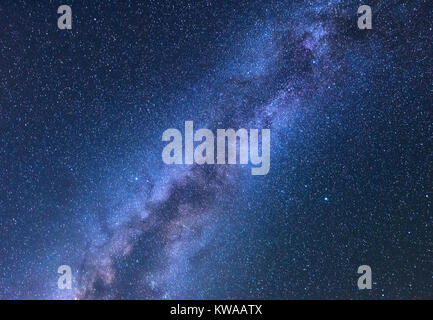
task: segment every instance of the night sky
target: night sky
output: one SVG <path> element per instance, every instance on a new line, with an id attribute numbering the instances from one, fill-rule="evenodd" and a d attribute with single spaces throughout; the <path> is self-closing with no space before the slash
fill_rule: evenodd
<path id="1" fill-rule="evenodd" d="M 148 1 L 37 1 L 1 0 L 0 9 L 0 299 L 376 299 L 433 298 L 433 17 L 431 0 L 389 1 L 318 0 L 314 1 Z M 194 121 L 194 128 L 271 128 L 271 163 L 268 175 L 252 176 L 250 165 L 165 165 L 160 157 L 164 146 L 161 136 L 168 127 L 183 130 L 185 121 Z M 357 8 L 364 3 L 373 7 L 373 30 L 359 30 Z M 72 30 L 57 29 L 57 8 L 64 3 L 72 7 Z M 373 289 L 358 290 L 358 266 L 369 265 L 372 269 Z M 62 265 L 72 266 L 72 290 L 59 290 L 57 268 Z"/>

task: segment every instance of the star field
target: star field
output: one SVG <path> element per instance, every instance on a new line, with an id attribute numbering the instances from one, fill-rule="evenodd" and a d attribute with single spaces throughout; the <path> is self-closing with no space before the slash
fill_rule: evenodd
<path id="1" fill-rule="evenodd" d="M 44 0 L 39 2 L 3 0 L 0 7 L 0 299 L 381 299 L 433 298 L 432 140 L 433 134 L 432 6 L 428 0 L 400 1 L 234 1 L 70 1 L 74 21 L 71 30 L 57 29 L 57 8 L 66 2 Z M 169 128 L 182 128 L 186 120 L 194 121 L 195 128 L 271 128 L 271 163 L 268 175 L 251 177 L 249 165 L 165 165 L 161 159 L 163 131 Z M 358 30 L 357 9 L 362 3 L 372 6 L 373 30 Z M 358 266 L 370 265 L 373 277 L 373 290 L 358 290 Z M 59 290 L 57 267 L 68 264 L 72 269 L 72 290 Z"/>

